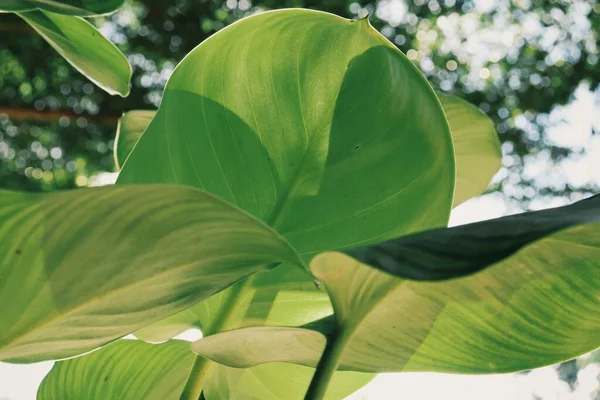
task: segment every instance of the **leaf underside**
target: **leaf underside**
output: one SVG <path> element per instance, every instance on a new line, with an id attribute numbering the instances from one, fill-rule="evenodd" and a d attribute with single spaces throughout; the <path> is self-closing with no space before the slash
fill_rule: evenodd
<path id="1" fill-rule="evenodd" d="M 197 353 L 227 365 L 250 365 L 283 360 L 314 366 L 323 347 L 323 334 L 330 334 L 331 327 L 338 326 L 346 342 L 339 369 L 369 372 L 405 371 L 424 371 L 458 373 L 495 373 L 519 371 L 556 363 L 594 350 L 599 345 L 600 327 L 600 197 L 596 196 L 567 207 L 523 214 L 480 223 L 422 233 L 405 239 L 414 251 L 402 253 L 404 258 L 394 260 L 392 254 L 385 260 L 398 268 L 404 262 L 432 266 L 431 270 L 449 271 L 459 265 L 482 265 L 483 259 L 489 267 L 473 275 L 443 282 L 404 281 L 361 263 L 341 253 L 325 253 L 312 260 L 311 271 L 329 291 L 336 313 L 337 322 L 326 319 L 309 327 L 323 332 L 301 328 L 249 328 L 222 333 L 196 342 L 192 347 Z"/>
<path id="2" fill-rule="evenodd" d="M 31 362 L 69 357 L 84 353 L 191 306 L 253 273 L 284 261 L 301 265 L 297 255 L 279 235 L 256 219 L 229 205 L 196 189 L 169 185 L 140 185 L 136 186 L 108 187 L 43 194 L 34 194 L 5 191 L 0 192 L 0 304 L 4 304 L 0 317 L 0 361 Z"/>
<path id="3" fill-rule="evenodd" d="M 263 220 L 284 236 L 307 261 L 318 251 L 356 246 L 446 224 L 450 210 L 454 183 L 454 155 L 448 125 L 436 95 L 411 62 L 364 21 L 351 22 L 329 14 L 305 10 L 281 10 L 253 16 L 231 26 L 208 39 L 185 58 L 170 78 L 159 110 L 123 165 L 118 183 L 176 183 L 203 188 Z M 278 323 L 289 325 L 309 322 L 332 312 L 326 294 L 316 289 L 309 274 L 289 276 L 289 266 L 281 266 L 204 302 L 196 312 L 189 313 L 187 323 L 201 327 L 206 335 L 251 324 Z M 185 326 L 178 315 L 138 333 L 146 339 L 164 339 Z M 301 392 L 287 392 L 291 400 L 303 396 L 310 374 L 299 372 L 303 383 L 289 383 Z M 226 389 L 231 370 L 219 373 L 206 384 Z M 263 383 L 269 387 L 290 382 L 291 373 Z M 278 366 L 261 367 L 263 378 L 271 368 L 277 376 Z M 229 387 L 239 395 L 250 389 L 244 386 Z"/>

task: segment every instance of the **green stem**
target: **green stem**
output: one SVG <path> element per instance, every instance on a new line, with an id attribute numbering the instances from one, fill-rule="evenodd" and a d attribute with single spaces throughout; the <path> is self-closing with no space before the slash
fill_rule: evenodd
<path id="1" fill-rule="evenodd" d="M 345 346 L 346 342 L 343 336 L 338 333 L 340 332 L 334 332 L 327 340 L 326 346 L 322 356 L 318 364 L 306 394 L 304 400 L 320 400 L 324 399 L 330 381 L 339 364 L 340 358 Z"/>
<path id="2" fill-rule="evenodd" d="M 212 327 L 208 328 L 203 332 L 203 336 L 208 336 L 225 330 L 230 323 L 235 314 L 235 309 L 243 299 L 247 291 L 251 288 L 254 277 L 250 277 L 245 281 L 240 283 L 239 287 L 231 288 L 231 292 L 223 305 L 219 308 L 220 316 L 214 323 Z M 189 373 L 183 392 L 180 396 L 180 400 L 199 400 L 201 395 L 203 386 L 205 382 L 212 363 L 211 361 L 200 356 L 196 356 L 194 363 Z"/>
<path id="3" fill-rule="evenodd" d="M 194 363 L 189 374 L 184 388 L 180 397 L 180 400 L 198 400 L 201 396 L 203 386 L 206 380 L 211 363 L 206 359 L 200 356 L 196 356 Z"/>

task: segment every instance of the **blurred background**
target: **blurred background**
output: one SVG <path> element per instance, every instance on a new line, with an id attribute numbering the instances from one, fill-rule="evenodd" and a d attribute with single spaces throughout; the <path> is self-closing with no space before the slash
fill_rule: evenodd
<path id="1" fill-rule="evenodd" d="M 163 87 L 177 63 L 200 42 L 241 17 L 274 8 L 302 7 L 323 10 L 349 18 L 369 16 L 372 25 L 400 49 L 421 69 L 435 89 L 457 95 L 480 107 L 495 123 L 503 148 L 503 166 L 485 195 L 461 205 L 453 214 L 453 225 L 517 212 L 565 204 L 600 190 L 600 43 L 600 1 L 554 0 L 381 0 L 377 1 L 315 0 L 130 0 L 120 12 L 91 21 L 127 55 L 134 70 L 131 95 L 126 99 L 108 96 L 67 64 L 49 45 L 21 20 L 10 14 L 0 14 L 0 187 L 30 191 L 50 191 L 106 183 L 114 180 L 113 142 L 118 119 L 125 110 L 158 108 Z M 562 399 L 600 400 L 600 354 L 596 353 L 546 369 L 512 375 L 481 377 L 462 377 L 428 374 L 386 375 L 377 379 L 354 399 Z M 0 365 L 0 399 L 33 400 L 37 386 L 50 364 L 27 367 Z"/>

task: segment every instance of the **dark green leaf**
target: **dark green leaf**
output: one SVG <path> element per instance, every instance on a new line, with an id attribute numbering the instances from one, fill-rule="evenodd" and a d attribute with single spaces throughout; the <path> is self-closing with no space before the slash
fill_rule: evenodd
<path id="1" fill-rule="evenodd" d="M 569 206 L 521 214 L 465 225 L 428 231 L 403 237 L 374 246 L 348 251 L 351 256 L 371 266 L 400 277 L 416 280 L 441 280 L 455 278 L 475 273 L 509 257 L 522 248 L 538 240 L 570 227 L 600 222 L 600 194 Z"/>

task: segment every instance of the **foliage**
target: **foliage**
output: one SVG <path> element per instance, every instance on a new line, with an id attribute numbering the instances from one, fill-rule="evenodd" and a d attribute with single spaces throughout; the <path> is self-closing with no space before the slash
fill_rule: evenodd
<path id="1" fill-rule="evenodd" d="M 133 70 L 125 57 L 111 42 L 106 39 L 89 23 L 76 15 L 87 16 L 114 11 L 123 4 L 123 0 L 112 1 L 76 2 L 24 0 L 12 0 L 0 6 L 0 11 L 14 11 L 36 31 L 63 57 L 78 70 L 110 94 L 119 94 L 126 97 L 129 93 L 129 81 Z"/>
<path id="2" fill-rule="evenodd" d="M 548 114 L 558 106 L 569 102 L 576 88 L 586 84 L 593 92 L 599 83 L 597 50 L 600 7 L 596 2 L 562 2 L 543 0 L 528 2 L 500 1 L 487 10 L 480 10 L 473 1 L 414 1 L 398 4 L 392 0 L 348 2 L 344 0 L 317 2 L 309 0 L 207 1 L 181 1 L 144 0 L 131 2 L 120 14 L 94 19 L 95 24 L 103 24 L 103 33 L 113 40 L 128 55 L 134 70 L 132 95 L 125 100 L 104 95 L 90 86 L 85 79 L 71 69 L 30 30 L 10 14 L 0 15 L 0 32 L 12 39 L 0 42 L 0 61 L 7 71 L 0 73 L 0 113 L 12 116 L 0 127 L 6 149 L 0 148 L 6 155 L 0 168 L 1 187 L 48 190 L 81 186 L 97 171 L 113 171 L 112 156 L 107 152 L 112 146 L 117 119 L 126 110 L 155 108 L 159 103 L 163 86 L 174 66 L 201 41 L 241 17 L 263 10 L 286 7 L 316 8 L 349 18 L 369 12 L 372 25 L 412 58 L 436 89 L 459 96 L 481 107 L 493 120 L 504 146 L 504 167 L 492 187 L 526 207 L 529 201 L 545 196 L 570 196 L 571 201 L 598 189 L 593 184 L 567 180 L 561 175 L 552 176 L 552 180 L 522 174 L 524 165 L 538 160 L 559 163 L 571 155 L 581 155 L 586 149 L 565 147 L 549 140 L 546 129 L 557 122 Z M 37 140 L 49 152 L 55 146 L 63 150 L 62 158 L 39 157 L 30 145 Z M 47 140 L 39 140 L 40 131 L 50 136 Z M 490 39 L 480 44 L 481 37 Z"/>
<path id="3" fill-rule="evenodd" d="M 136 396 L 178 396 L 182 399 L 237 397 L 335 399 L 352 392 L 383 371 L 430 371 L 480 373 L 516 371 L 560 361 L 597 348 L 598 327 L 598 196 L 561 208 L 446 229 L 450 208 L 483 191 L 500 164 L 500 151 L 493 126 L 484 114 L 466 102 L 434 91 L 416 67 L 364 19 L 351 21 L 326 13 L 299 9 L 265 13 L 245 19 L 203 42 L 178 65 L 166 86 L 158 112 L 131 111 L 120 120 L 115 155 L 121 170 L 117 186 L 41 195 L 4 191 L 0 200 L 0 297 L 5 306 L 0 319 L 0 359 L 16 363 L 80 356 L 57 364 L 40 389 L 39 398 L 122 398 L 137 385 Z M 182 345 L 169 339 L 188 327 L 200 327 L 205 337 L 192 346 L 198 357 L 180 356 Z M 141 339 L 168 342 L 157 346 L 134 342 L 108 343 L 133 332 Z M 59 23 L 64 18 L 15 2 L 10 10 L 40 13 Z M 132 363 L 142 365 L 139 378 L 128 384 Z M 146 385 L 162 369 L 173 376 Z M 62 2 L 47 2 L 56 12 Z M 82 375 L 95 380 L 82 385 Z M 83 354 L 106 344 L 98 353 Z"/>

